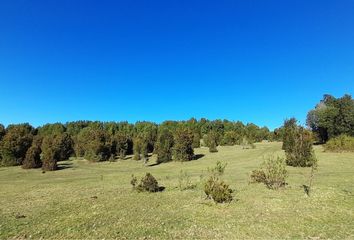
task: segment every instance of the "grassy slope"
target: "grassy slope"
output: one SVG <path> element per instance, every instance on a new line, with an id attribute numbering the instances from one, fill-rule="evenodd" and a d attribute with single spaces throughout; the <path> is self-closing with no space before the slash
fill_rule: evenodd
<path id="1" fill-rule="evenodd" d="M 272 191 L 259 184 L 248 185 L 249 172 L 260 164 L 264 155 L 274 152 L 282 154 L 279 143 L 263 143 L 251 150 L 243 150 L 239 147 L 219 147 L 219 153 L 209 154 L 206 149 L 197 149 L 196 153 L 206 155 L 198 160 L 185 163 L 174 162 L 151 167 L 144 167 L 141 162 L 127 160 L 114 163 L 106 163 L 92 164 L 78 160 L 64 163 L 69 167 L 59 171 L 42 174 L 40 170 L 24 170 L 18 167 L 0 168 L 0 239 L 12 237 L 77 238 L 214 238 L 306 238 L 310 237 L 329 238 L 354 238 L 354 153 L 323 153 L 321 147 L 316 147 L 316 153 L 319 160 L 319 168 L 315 181 L 314 191 L 311 199 L 305 196 L 301 185 L 305 183 L 310 169 L 290 168 L 289 184 L 285 190 Z M 207 174 L 206 169 L 215 165 L 217 159 L 228 163 L 224 178 L 235 191 L 235 200 L 230 204 L 217 205 L 204 198 L 201 188 L 201 176 Z M 146 172 L 151 172 L 166 189 L 164 192 L 154 194 L 133 192 L 130 185 L 131 173 L 141 177 Z M 178 174 L 181 169 L 186 170 L 192 177 L 193 182 L 199 183 L 198 189 L 180 192 L 178 188 Z M 16 219 L 16 214 L 24 214 L 26 218 Z"/>

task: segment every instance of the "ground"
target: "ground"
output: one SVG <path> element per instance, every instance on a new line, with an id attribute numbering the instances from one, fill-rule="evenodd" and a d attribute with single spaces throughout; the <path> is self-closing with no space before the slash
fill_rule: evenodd
<path id="1" fill-rule="evenodd" d="M 354 153 L 325 153 L 320 145 L 315 147 L 319 165 L 315 178 L 313 193 L 310 198 L 305 195 L 302 185 L 307 183 L 310 169 L 288 167 L 289 175 L 286 188 L 278 191 L 268 190 L 263 184 L 249 184 L 249 173 L 259 166 L 265 156 L 272 153 L 282 155 L 281 143 L 256 143 L 256 149 L 243 149 L 239 146 L 219 147 L 219 153 L 209 153 L 206 148 L 195 149 L 200 159 L 184 163 L 174 162 L 146 167 L 140 162 L 129 159 L 117 162 L 91 163 L 84 160 L 75 160 L 62 162 L 60 171 L 42 173 L 40 169 L 24 170 L 19 167 L 0 168 L 0 239 L 17 238 L 46 238 L 65 239 L 69 238 L 132 239 L 196 239 L 245 239 L 303 238 L 326 239 L 354 239 Z M 208 173 L 207 169 L 214 166 L 218 160 L 226 162 L 227 166 L 223 178 L 234 190 L 234 200 L 229 204 L 216 204 L 206 199 L 202 191 L 202 183 Z M 165 189 L 162 193 L 138 193 L 132 190 L 130 183 L 131 175 L 141 177 L 147 172 L 151 172 Z M 181 170 L 186 171 L 198 188 L 181 192 L 178 187 L 178 177 Z M 153 165 L 154 157 L 148 163 Z"/>

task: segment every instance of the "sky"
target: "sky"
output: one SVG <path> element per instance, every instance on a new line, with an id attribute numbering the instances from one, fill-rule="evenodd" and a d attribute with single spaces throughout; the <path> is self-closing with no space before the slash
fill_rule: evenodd
<path id="1" fill-rule="evenodd" d="M 307 112 L 322 99 L 323 94 L 330 94 L 339 97 L 346 93 L 354 95 L 354 0 L 348 0 L 276 0 L 232 0 L 228 1 L 158 0 L 139 1 L 135 0 L 107 1 L 73 0 L 1 0 L 0 5 L 0 122 L 4 124 L 28 122 L 35 126 L 47 123 L 80 120 L 125 121 L 134 122 L 140 120 L 159 122 L 166 120 L 185 120 L 193 117 L 198 118 L 239 120 L 245 123 L 250 122 L 273 129 L 282 125 L 285 118 L 295 117 L 304 124 Z"/>

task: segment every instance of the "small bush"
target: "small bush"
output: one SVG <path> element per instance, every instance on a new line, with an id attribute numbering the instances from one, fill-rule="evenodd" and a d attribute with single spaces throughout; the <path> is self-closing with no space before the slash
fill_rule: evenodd
<path id="1" fill-rule="evenodd" d="M 193 184 L 190 178 L 190 177 L 186 171 L 181 170 L 179 175 L 178 177 L 178 181 L 179 185 L 178 186 L 181 191 L 186 190 L 193 189 L 197 186 L 194 184 Z"/>
<path id="2" fill-rule="evenodd" d="M 233 192 L 226 183 L 215 176 L 210 176 L 208 180 L 206 182 L 204 186 L 204 191 L 208 198 L 212 199 L 217 203 L 231 202 L 233 198 L 232 196 L 232 192 Z"/>
<path id="3" fill-rule="evenodd" d="M 130 182 L 133 188 L 134 189 L 135 189 L 137 185 L 137 181 L 138 181 L 136 177 L 133 175 L 132 174 L 132 178 Z"/>
<path id="4" fill-rule="evenodd" d="M 340 136 L 330 139 L 324 146 L 325 151 L 338 152 L 354 152 L 354 137 L 352 137 L 345 135 L 340 135 Z"/>
<path id="5" fill-rule="evenodd" d="M 136 186 L 136 190 L 139 192 L 157 192 L 161 189 L 160 188 L 157 181 L 150 173 L 146 173 L 146 175 L 141 179 L 140 183 Z M 133 185 L 134 181 L 134 176 L 131 182 L 131 183 L 134 187 L 136 185 L 136 181 L 135 180 L 135 185 Z"/>
<path id="6" fill-rule="evenodd" d="M 256 146 L 253 141 L 245 137 L 244 137 L 241 143 L 242 149 L 255 149 L 256 147 Z"/>
<path id="7" fill-rule="evenodd" d="M 261 169 L 257 170 L 254 170 L 251 174 L 251 182 L 264 183 L 269 189 L 273 189 L 276 190 L 280 188 L 285 186 L 286 182 L 285 182 L 288 175 L 286 168 L 286 164 L 284 158 L 279 157 L 269 156 L 263 163 Z"/>
<path id="8" fill-rule="evenodd" d="M 251 182 L 254 183 L 266 183 L 266 176 L 264 170 L 257 169 L 259 170 L 253 170 L 251 174 Z"/>
<path id="9" fill-rule="evenodd" d="M 208 171 L 215 175 L 223 175 L 226 167 L 227 165 L 227 163 L 222 163 L 221 161 L 217 161 L 216 165 L 215 167 L 210 169 L 208 167 Z"/>

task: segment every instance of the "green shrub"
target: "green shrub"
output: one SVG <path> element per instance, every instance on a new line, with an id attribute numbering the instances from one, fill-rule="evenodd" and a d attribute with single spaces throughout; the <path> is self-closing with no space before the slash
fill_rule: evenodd
<path id="1" fill-rule="evenodd" d="M 190 189 L 194 189 L 196 186 L 197 185 L 193 184 L 189 175 L 186 171 L 181 170 L 178 176 L 178 181 L 179 185 L 178 186 L 181 191 Z"/>
<path id="2" fill-rule="evenodd" d="M 284 158 L 278 157 L 280 156 L 275 157 L 271 155 L 267 158 L 265 160 L 261 166 L 261 169 L 255 170 L 251 173 L 251 182 L 253 182 L 264 183 L 269 189 L 273 189 L 276 190 L 280 188 L 285 186 L 286 182 L 286 179 L 288 175 L 286 168 L 286 164 Z"/>
<path id="3" fill-rule="evenodd" d="M 132 177 L 130 182 L 134 190 L 136 188 L 138 180 L 137 179 L 134 175 L 130 176 Z"/>
<path id="4" fill-rule="evenodd" d="M 141 151 L 142 139 L 139 137 L 135 137 L 133 140 L 133 150 L 134 154 L 133 159 L 138 161 L 139 160 L 141 159 L 141 155 L 140 157 Z"/>
<path id="5" fill-rule="evenodd" d="M 233 198 L 232 196 L 232 192 L 233 192 L 226 183 L 215 176 L 210 176 L 208 180 L 205 182 L 204 187 L 204 191 L 207 197 L 207 198 L 212 199 L 217 203 L 231 202 Z"/>
<path id="6" fill-rule="evenodd" d="M 146 173 L 146 175 L 141 179 L 140 183 L 136 186 L 136 190 L 139 192 L 157 192 L 161 189 L 160 188 L 157 181 L 150 173 Z M 132 185 L 134 182 L 135 181 L 131 181 Z M 134 180 L 134 179 L 135 178 L 131 179 Z M 135 183 L 136 185 L 136 182 Z"/>
<path id="7" fill-rule="evenodd" d="M 325 151 L 338 152 L 342 152 L 346 151 L 347 152 L 354 152 L 354 137 L 351 137 L 343 134 L 337 137 L 330 139 L 324 146 Z"/>
<path id="8" fill-rule="evenodd" d="M 218 135 L 216 131 L 210 131 L 207 136 L 206 139 L 206 143 L 209 148 L 209 152 L 212 153 L 218 152 L 217 147 L 217 145 Z"/>
<path id="9" fill-rule="evenodd" d="M 194 133 L 193 140 L 193 142 L 192 147 L 195 148 L 200 148 L 201 144 L 200 143 L 201 138 L 199 133 Z"/>
<path id="10" fill-rule="evenodd" d="M 257 170 L 253 170 L 250 177 L 251 177 L 251 182 L 254 183 L 266 183 L 266 176 L 264 170 L 258 169 Z"/>
<path id="11" fill-rule="evenodd" d="M 282 139 L 283 142 L 282 149 L 286 151 L 286 152 L 295 145 L 295 135 L 298 128 L 297 124 L 297 120 L 295 118 L 291 118 L 284 121 Z"/>
<path id="12" fill-rule="evenodd" d="M 285 150 L 286 156 L 286 164 L 290 166 L 297 167 L 309 167 L 316 163 L 316 158 L 313 149 L 313 145 L 312 140 L 313 142 L 312 132 L 308 131 L 302 127 L 297 127 L 296 130 L 290 130 L 295 132 L 290 135 L 289 140 L 293 145 L 287 145 Z"/>
<path id="13" fill-rule="evenodd" d="M 255 149 L 256 147 L 256 146 L 252 140 L 248 138 L 244 137 L 241 143 L 242 148 L 245 149 Z"/>
<path id="14" fill-rule="evenodd" d="M 217 161 L 216 166 L 214 168 L 210 168 L 210 170 L 208 167 L 208 171 L 212 173 L 214 175 L 223 175 L 226 167 L 227 165 L 227 163 L 222 163 L 221 161 Z"/>

